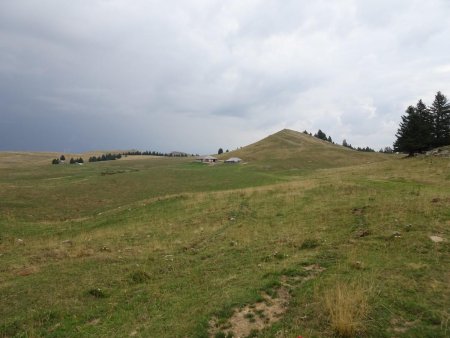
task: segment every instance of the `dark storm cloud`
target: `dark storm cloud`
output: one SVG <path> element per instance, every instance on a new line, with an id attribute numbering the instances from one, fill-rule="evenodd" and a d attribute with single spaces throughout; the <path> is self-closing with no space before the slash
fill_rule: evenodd
<path id="1" fill-rule="evenodd" d="M 401 115 L 406 107 L 421 98 L 429 103 L 438 89 L 449 95 L 450 49 L 448 44 L 450 4 L 444 0 L 416 1 L 369 1 L 355 0 L 333 1 L 201 1 L 157 1 L 93 0 L 89 1 L 5 0 L 0 3 L 0 149 L 63 150 L 111 149 L 137 147 L 169 151 L 177 149 L 193 152 L 213 152 L 218 146 L 233 149 L 283 128 L 315 131 L 320 127 L 339 142 L 344 138 L 356 145 L 384 146 L 391 144 Z"/>

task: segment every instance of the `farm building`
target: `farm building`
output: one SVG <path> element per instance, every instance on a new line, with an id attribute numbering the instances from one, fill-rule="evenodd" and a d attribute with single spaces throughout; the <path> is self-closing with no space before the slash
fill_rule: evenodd
<path id="1" fill-rule="evenodd" d="M 208 156 L 210 155 L 202 157 L 201 157 L 197 159 L 199 161 L 203 163 L 216 163 L 218 159 L 212 156 Z"/>
<path id="2" fill-rule="evenodd" d="M 230 158 L 226 160 L 225 159 L 225 163 L 229 163 L 231 164 L 235 163 L 239 163 L 243 160 L 237 157 L 232 157 Z"/>

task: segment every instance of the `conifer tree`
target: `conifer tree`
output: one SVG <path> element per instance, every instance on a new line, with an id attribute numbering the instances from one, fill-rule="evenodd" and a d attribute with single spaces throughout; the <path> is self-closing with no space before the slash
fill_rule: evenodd
<path id="1" fill-rule="evenodd" d="M 445 96 L 439 90 L 435 97 L 435 99 L 430 109 L 432 114 L 433 122 L 433 137 L 434 139 L 433 146 L 437 147 L 445 145 L 450 144 L 450 112 L 449 105 Z"/>
<path id="2" fill-rule="evenodd" d="M 320 128 L 317 133 L 314 135 L 315 137 L 323 140 L 328 141 L 326 134 L 325 134 Z"/>
<path id="3" fill-rule="evenodd" d="M 394 144 L 395 151 L 406 152 L 411 156 L 416 152 L 421 152 L 430 148 L 428 133 L 427 132 L 430 128 L 429 121 L 424 111 L 419 111 L 416 107 L 410 106 L 406 109 L 406 113 L 403 117 L 396 135 L 397 139 Z M 422 109 L 421 104 L 420 106 L 421 100 L 418 105 Z"/>
<path id="4" fill-rule="evenodd" d="M 415 108 L 418 118 L 422 123 L 417 127 L 416 138 L 420 141 L 422 145 L 421 150 L 428 150 L 432 148 L 433 144 L 433 119 L 430 111 L 428 107 L 420 99 Z"/>

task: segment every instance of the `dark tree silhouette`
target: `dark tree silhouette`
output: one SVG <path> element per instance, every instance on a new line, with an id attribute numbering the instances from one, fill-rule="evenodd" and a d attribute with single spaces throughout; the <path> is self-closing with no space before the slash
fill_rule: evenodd
<path id="1" fill-rule="evenodd" d="M 315 137 L 323 140 L 328 141 L 326 134 L 325 134 L 320 128 L 317 133 L 314 135 Z"/>
<path id="2" fill-rule="evenodd" d="M 429 143 L 424 137 L 425 130 L 429 128 L 428 122 L 424 117 L 424 115 L 417 111 L 416 107 L 410 106 L 406 109 L 406 114 L 401 117 L 402 121 L 396 135 L 397 139 L 394 144 L 394 151 L 407 152 L 411 156 L 415 153 L 429 149 Z"/>
<path id="3" fill-rule="evenodd" d="M 435 96 L 435 100 L 430 108 L 433 120 L 433 137 L 434 139 L 433 146 L 437 147 L 445 145 L 450 144 L 450 110 L 449 105 L 445 96 L 439 90 Z"/>

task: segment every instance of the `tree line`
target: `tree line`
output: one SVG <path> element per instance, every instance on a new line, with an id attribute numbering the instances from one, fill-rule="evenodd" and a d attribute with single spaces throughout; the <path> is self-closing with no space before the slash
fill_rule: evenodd
<path id="1" fill-rule="evenodd" d="M 331 143 L 333 144 L 337 144 L 332 140 L 331 136 L 327 136 L 326 133 L 319 129 L 318 132 L 313 135 L 309 132 L 305 130 L 303 132 L 304 134 L 316 137 L 317 138 Z M 363 152 L 375 152 L 375 150 L 367 146 L 368 147 L 354 147 L 344 139 L 342 143 L 342 147 L 343 146 L 350 149 Z M 381 149 L 380 152 L 384 152 L 390 148 L 386 147 L 385 149 Z"/>
<path id="2" fill-rule="evenodd" d="M 134 151 L 123 152 L 122 155 L 128 156 L 129 155 L 135 155 L 154 156 L 175 157 L 186 157 L 190 156 L 186 153 L 178 152 L 166 153 L 154 151 L 136 151 L 138 150 Z M 191 156 L 196 156 L 193 154 L 191 154 Z"/>
<path id="3" fill-rule="evenodd" d="M 60 159 L 56 158 L 52 160 L 52 164 L 60 164 L 65 163 L 66 158 L 64 157 L 66 156 L 62 155 L 58 158 Z M 83 158 L 79 157 L 81 158 L 71 158 L 69 162 L 71 164 L 75 164 L 79 163 L 80 164 L 84 163 L 84 162 Z"/>
<path id="4" fill-rule="evenodd" d="M 443 146 L 450 144 L 450 106 L 445 95 L 438 91 L 433 102 L 429 107 L 420 99 L 415 106 L 410 105 L 406 110 L 401 120 L 394 144 L 395 151 L 408 153 L 410 157 L 415 153 L 421 153 L 430 149 Z"/>
<path id="5" fill-rule="evenodd" d="M 93 156 L 89 158 L 89 162 L 90 162 L 106 161 L 119 159 L 123 156 L 120 154 L 116 154 L 109 153 L 99 156 Z"/>

